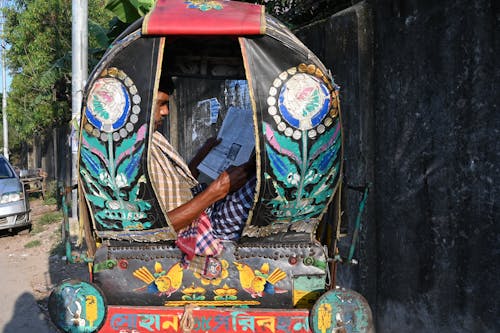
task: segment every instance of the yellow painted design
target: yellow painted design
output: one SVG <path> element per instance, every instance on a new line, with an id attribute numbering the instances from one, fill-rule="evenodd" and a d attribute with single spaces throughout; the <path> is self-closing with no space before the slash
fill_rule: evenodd
<path id="1" fill-rule="evenodd" d="M 184 300 L 205 300 L 205 296 L 203 296 L 206 292 L 205 288 L 199 287 L 195 287 L 194 284 L 190 287 L 186 288 L 182 290 L 183 295 L 182 298 Z"/>
<path id="2" fill-rule="evenodd" d="M 267 281 L 272 284 L 275 284 L 280 281 L 286 277 L 286 273 L 280 269 L 278 268 L 277 268 L 267 277 Z"/>
<path id="3" fill-rule="evenodd" d="M 255 278 L 255 274 L 253 270 L 250 266 L 236 262 L 234 262 L 234 263 L 236 267 L 239 272 L 239 277 L 242 288 L 246 290 L 252 288 L 253 279 Z"/>
<path id="4" fill-rule="evenodd" d="M 294 290 L 293 293 L 293 301 L 294 307 L 299 301 L 303 303 L 306 300 L 312 300 L 314 301 L 318 299 L 321 294 L 322 293 L 318 291 L 302 290 Z"/>
<path id="5" fill-rule="evenodd" d="M 159 262 L 155 262 L 154 268 L 155 272 L 153 275 L 147 268 L 143 266 L 133 272 L 133 276 L 142 281 L 147 285 L 154 284 L 158 290 L 160 294 L 165 294 L 169 296 L 180 288 L 182 284 L 183 274 L 183 269 L 180 263 L 175 264 L 166 272 L 162 266 Z"/>
<path id="6" fill-rule="evenodd" d="M 322 333 L 326 333 L 328 329 L 332 326 L 332 308 L 330 304 L 326 303 L 324 303 L 319 307 L 318 312 L 318 328 Z"/>
<path id="7" fill-rule="evenodd" d="M 308 308 L 310 309 L 314 304 L 316 300 L 320 297 L 322 293 L 320 291 L 300 290 L 295 290 L 294 288 L 293 293 L 293 303 L 294 307 L 303 308 Z"/>
<path id="8" fill-rule="evenodd" d="M 174 332 L 178 332 L 180 318 L 176 315 L 172 315 L 170 316 L 166 315 L 162 315 L 162 326 L 161 328 L 167 331 L 167 330 L 171 328 Z"/>
<path id="9" fill-rule="evenodd" d="M 246 264 L 242 263 L 234 262 L 234 264 L 239 272 L 239 277 L 240 283 L 242 288 L 250 294 L 252 298 L 258 297 L 262 297 L 265 288 L 267 283 L 273 285 L 285 278 L 287 276 L 285 272 L 278 268 L 275 269 L 271 274 L 267 274 L 269 271 L 269 264 L 265 262 L 262 266 L 260 270 L 254 270 Z"/>
<path id="10" fill-rule="evenodd" d="M 86 314 L 86 318 L 85 319 L 89 322 L 89 326 L 92 327 L 94 326 L 94 322 L 98 319 L 98 317 L 97 298 L 96 297 L 92 295 L 88 295 L 87 297 L 86 295 L 86 300 L 85 304 L 86 306 L 85 310 Z"/>
<path id="11" fill-rule="evenodd" d="M 139 279 L 145 283 L 148 284 L 152 283 L 155 279 L 153 275 L 151 273 L 146 267 L 142 266 L 142 267 L 138 269 L 133 272 L 133 276 Z"/>
<path id="12" fill-rule="evenodd" d="M 215 289 L 214 292 L 215 295 L 214 300 L 235 300 L 237 299 L 236 295 L 237 295 L 238 290 L 234 288 L 230 288 L 226 283 L 223 287 L 224 288 Z"/>
<path id="13" fill-rule="evenodd" d="M 220 306 L 224 307 L 233 306 L 243 306 L 258 305 L 262 304 L 258 301 L 253 300 L 245 301 L 238 301 L 240 300 L 232 301 L 208 301 L 210 300 L 196 301 L 187 300 L 185 301 L 166 301 L 164 305 L 171 307 L 176 307 L 183 306 L 187 304 L 191 304 L 199 306 Z"/>
<path id="14" fill-rule="evenodd" d="M 269 272 L 269 270 L 270 268 L 268 263 L 264 263 L 261 267 L 260 272 L 264 274 L 268 274 Z"/>

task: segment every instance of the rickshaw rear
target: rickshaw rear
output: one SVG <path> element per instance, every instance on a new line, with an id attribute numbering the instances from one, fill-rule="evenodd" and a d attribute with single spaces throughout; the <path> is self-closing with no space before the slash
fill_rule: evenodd
<path id="1" fill-rule="evenodd" d="M 337 87 L 323 64 L 282 24 L 264 13 L 262 6 L 228 1 L 158 1 L 152 12 L 143 20 L 141 30 L 136 24 L 114 42 L 92 74 L 84 98 L 81 123 L 79 182 L 81 199 L 80 213 L 87 226 L 86 238 L 92 260 L 91 283 L 70 280 L 56 288 L 50 299 L 52 318 L 61 329 L 70 332 L 177 332 L 195 331 L 224 332 L 329 332 L 343 327 L 347 331 L 370 331 L 372 318 L 365 300 L 354 292 L 332 288 L 332 259 L 327 247 L 316 240 L 315 233 L 341 182 L 342 168 L 342 134 Z M 239 241 L 224 241 L 224 252 L 218 257 L 197 257 L 187 265 L 182 253 L 175 245 L 176 234 L 166 216 L 166 208 L 157 198 L 157 190 L 150 180 L 149 151 L 153 130 L 152 112 L 160 75 L 166 71 L 175 78 L 178 92 L 173 96 L 174 110 L 196 110 L 208 91 L 221 90 L 221 96 L 227 96 L 228 80 L 245 80 L 253 116 L 257 181 L 255 200 Z M 189 147 L 181 131 L 193 130 L 184 121 L 170 122 L 170 140 Z M 232 102 L 225 99 L 218 103 L 222 115 Z M 213 123 L 209 132 L 219 128 Z"/>

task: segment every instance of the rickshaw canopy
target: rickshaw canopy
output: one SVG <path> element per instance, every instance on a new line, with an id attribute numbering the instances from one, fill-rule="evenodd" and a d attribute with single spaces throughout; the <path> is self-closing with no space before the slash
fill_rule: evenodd
<path id="1" fill-rule="evenodd" d="M 80 155 L 80 181 L 97 237 L 107 239 L 155 242 L 175 239 L 176 235 L 166 216 L 166 209 L 156 198 L 156 191 L 150 180 L 148 169 L 149 142 L 153 131 L 152 113 L 156 88 L 163 71 L 178 77 L 196 78 L 191 86 L 177 89 L 187 91 L 186 100 L 202 85 L 213 85 L 214 80 L 233 76 L 247 81 L 253 118 L 257 172 L 257 182 L 255 200 L 242 234 L 243 237 L 258 238 L 284 234 L 296 239 L 312 240 L 317 226 L 332 199 L 341 178 L 342 141 L 337 88 L 329 72 L 314 54 L 282 24 L 264 12 L 262 6 L 232 1 L 207 1 L 159 0 L 150 14 L 141 22 L 142 28 L 126 32 L 114 42 L 90 77 L 84 98 Z M 183 109 L 191 108 L 199 102 L 195 100 L 183 105 Z"/>
<path id="2" fill-rule="evenodd" d="M 145 18 L 142 29 L 143 35 L 239 35 L 259 35 L 265 33 L 265 10 L 264 6 L 233 1 L 205 1 L 193 0 L 189 1 L 181 0 L 158 0 L 154 8 Z"/>

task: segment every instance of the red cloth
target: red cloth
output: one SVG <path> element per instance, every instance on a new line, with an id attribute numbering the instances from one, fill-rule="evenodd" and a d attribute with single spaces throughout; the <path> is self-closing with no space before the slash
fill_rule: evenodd
<path id="1" fill-rule="evenodd" d="M 181 251 L 186 255 L 185 259 L 190 262 L 195 255 L 198 256 L 218 256 L 222 251 L 223 247 L 219 239 L 213 236 L 210 219 L 204 211 L 199 217 L 188 226 L 179 231 L 177 241 L 176 239 L 176 244 Z"/>

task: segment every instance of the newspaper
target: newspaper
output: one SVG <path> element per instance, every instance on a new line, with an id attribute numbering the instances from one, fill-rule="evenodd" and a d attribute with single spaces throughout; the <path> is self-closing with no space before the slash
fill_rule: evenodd
<path id="1" fill-rule="evenodd" d="M 247 109 L 230 107 L 220 129 L 217 137 L 222 139 L 221 143 L 214 147 L 200 164 L 198 170 L 212 179 L 216 178 L 225 170 L 232 165 L 238 166 L 248 161 L 254 149 L 255 145 L 253 119 L 253 115 L 251 109 Z"/>

